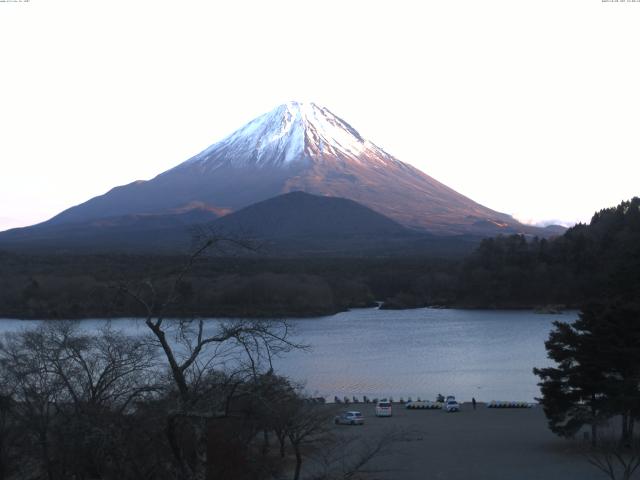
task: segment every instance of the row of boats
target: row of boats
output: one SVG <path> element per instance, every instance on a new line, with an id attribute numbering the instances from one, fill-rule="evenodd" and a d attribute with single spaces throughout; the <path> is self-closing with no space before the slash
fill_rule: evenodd
<path id="1" fill-rule="evenodd" d="M 528 402 L 508 401 L 492 401 L 487 404 L 487 408 L 532 408 L 533 404 Z"/>
<path id="2" fill-rule="evenodd" d="M 396 402 L 402 405 L 405 405 L 407 409 L 442 409 L 445 403 L 444 399 L 439 398 L 435 401 L 421 400 L 419 396 L 415 401 L 410 397 L 405 401 L 402 397 Z M 488 408 L 532 408 L 533 404 L 529 402 L 519 401 L 499 401 L 493 400 L 485 405 Z M 357 396 L 339 398 L 338 396 L 334 396 L 334 403 L 346 405 L 353 404 L 367 404 L 371 403 L 378 404 L 378 398 L 370 398 L 363 396 L 361 401 Z M 396 403 L 391 396 L 388 400 L 391 403 Z"/>
<path id="3" fill-rule="evenodd" d="M 422 401 L 416 401 L 414 402 L 410 402 L 406 404 L 406 409 L 442 409 L 444 404 L 444 403 L 440 402 Z"/>
<path id="4" fill-rule="evenodd" d="M 361 401 L 357 396 L 353 396 L 350 398 L 345 396 L 341 398 L 337 396 L 334 396 L 334 403 L 339 404 L 361 404 L 359 403 L 367 404 L 371 403 L 376 404 L 380 401 L 378 398 L 370 398 L 366 396 L 363 396 Z M 389 397 L 384 399 L 384 401 L 388 401 L 390 403 L 398 403 L 402 405 L 413 403 L 428 402 L 421 400 L 419 396 L 415 402 L 409 396 L 406 401 L 403 397 L 396 401 L 393 397 Z M 435 402 L 429 402 L 432 403 L 437 403 Z"/>
<path id="5" fill-rule="evenodd" d="M 365 395 L 362 397 L 362 401 L 354 395 L 352 398 L 333 396 L 333 403 L 338 403 L 344 405 L 364 403 L 378 403 L 379 399 L 377 398 L 370 398 Z M 403 396 L 397 401 L 390 397 L 383 399 L 385 402 L 394 403 L 399 403 L 400 405 L 423 404 L 431 404 L 444 403 L 444 396 L 440 400 L 440 395 L 437 400 L 433 402 L 426 400 L 421 400 L 419 396 L 415 402 L 410 396 L 405 400 Z"/>
<path id="6" fill-rule="evenodd" d="M 334 396 L 334 403 L 339 404 L 346 404 L 344 405 L 353 404 L 358 404 L 362 403 L 367 404 L 371 403 L 378 404 L 378 398 L 371 399 L 366 396 L 362 396 L 362 401 L 359 400 L 358 397 L 354 396 L 350 399 L 349 397 L 344 396 L 342 399 L 337 396 Z M 394 401 L 390 400 L 392 402 Z"/>

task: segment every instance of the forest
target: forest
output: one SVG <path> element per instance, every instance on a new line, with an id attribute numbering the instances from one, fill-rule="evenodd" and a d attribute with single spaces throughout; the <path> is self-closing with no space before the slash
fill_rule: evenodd
<path id="1" fill-rule="evenodd" d="M 472 254 L 463 257 L 413 256 L 385 256 L 346 258 L 286 258 L 268 257 L 252 252 L 230 256 L 213 253 L 200 258 L 179 286 L 181 297 L 180 308 L 168 313 L 175 316 L 279 317 L 288 316 L 312 316 L 330 314 L 350 308 L 371 306 L 383 301 L 383 308 L 409 308 L 429 306 L 469 308 L 574 308 L 595 294 L 601 294 L 614 284 L 633 289 L 640 266 L 640 198 L 595 213 L 589 224 L 577 224 L 561 236 L 550 239 L 529 238 L 522 235 L 502 236 L 483 240 Z M 102 255 L 34 255 L 0 252 L 0 318 L 51 318 L 122 317 L 142 314 L 138 306 L 120 293 L 120 285 L 151 278 L 162 290 L 165 279 L 183 264 L 186 256 Z"/>

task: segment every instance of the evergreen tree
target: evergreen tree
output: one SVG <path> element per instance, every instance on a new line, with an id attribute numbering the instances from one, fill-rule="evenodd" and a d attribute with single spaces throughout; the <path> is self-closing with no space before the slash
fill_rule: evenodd
<path id="1" fill-rule="evenodd" d="M 592 428 L 592 441 L 595 445 L 597 425 L 608 418 L 619 415 L 622 419 L 622 440 L 626 442 L 632 438 L 634 421 L 640 417 L 640 306 L 637 302 L 616 300 L 589 304 L 581 312 L 578 320 L 571 324 L 555 322 L 555 329 L 545 344 L 549 357 L 557 363 L 556 367 L 534 368 L 534 373 L 539 376 L 542 395 L 541 401 L 552 431 L 562 436 L 571 437 L 587 424 Z"/>
<path id="2" fill-rule="evenodd" d="M 549 357 L 557 363 L 557 367 L 541 368 L 534 368 L 534 373 L 541 378 L 540 386 L 542 394 L 540 401 L 544 409 L 551 430 L 560 436 L 573 437 L 584 425 L 591 425 L 592 443 L 596 441 L 597 426 L 605 417 L 605 405 L 604 378 L 598 364 L 598 343 L 579 319 L 572 324 L 554 322 L 555 327 L 545 344 Z"/>
<path id="3" fill-rule="evenodd" d="M 610 415 L 620 415 L 622 422 L 621 433 L 623 442 L 627 443 L 632 439 L 634 422 L 640 417 L 640 304 L 634 301 L 618 300 L 614 303 L 604 304 L 595 304 L 584 310 L 582 314 L 582 320 L 591 327 L 593 337 L 599 341 L 599 364 L 604 380 L 604 387 L 607 397 L 607 409 Z"/>

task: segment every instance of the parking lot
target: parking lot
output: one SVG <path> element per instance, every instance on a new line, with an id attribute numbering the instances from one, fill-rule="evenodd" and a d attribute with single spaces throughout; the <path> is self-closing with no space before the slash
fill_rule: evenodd
<path id="1" fill-rule="evenodd" d="M 544 413 L 540 407 L 525 409 L 490 409 L 479 403 L 475 411 L 470 404 L 464 403 L 458 413 L 447 413 L 441 410 L 407 410 L 402 405 L 394 404 L 392 418 L 375 418 L 375 404 L 327 405 L 336 412 L 347 410 L 360 410 L 364 416 L 364 426 L 334 425 L 335 432 L 357 437 L 358 441 L 374 442 L 381 438 L 397 435 L 401 438 L 385 448 L 370 463 L 371 469 L 379 471 L 372 477 L 387 480 L 416 480 L 420 479 L 457 480 L 482 479 L 503 480 L 604 479 L 604 475 L 588 463 L 582 452 L 584 446 L 581 442 L 560 439 L 548 430 Z"/>

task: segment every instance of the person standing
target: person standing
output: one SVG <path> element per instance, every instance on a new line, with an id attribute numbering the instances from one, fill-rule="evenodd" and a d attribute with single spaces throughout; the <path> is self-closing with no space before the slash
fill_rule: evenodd
<path id="1" fill-rule="evenodd" d="M 474 397 L 472 397 L 472 406 L 475 411 L 476 408 L 476 401 Z"/>

